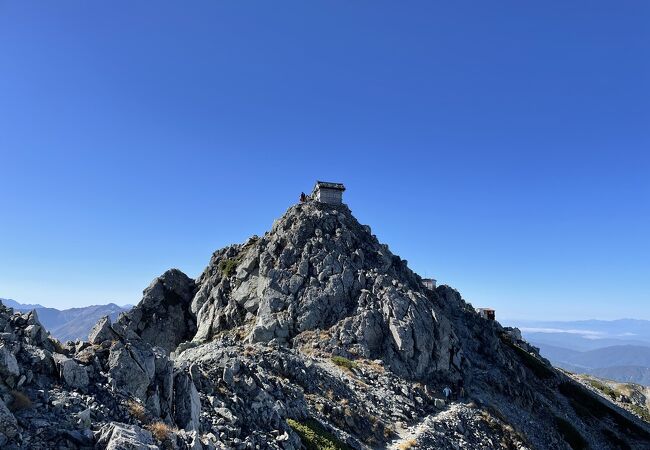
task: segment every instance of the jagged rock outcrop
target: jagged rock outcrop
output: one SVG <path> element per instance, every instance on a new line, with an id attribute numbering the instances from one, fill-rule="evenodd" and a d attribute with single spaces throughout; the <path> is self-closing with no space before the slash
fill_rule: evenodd
<path id="1" fill-rule="evenodd" d="M 371 234 L 369 227 L 359 224 L 345 205 L 332 205 L 310 202 L 292 206 L 264 237 L 250 239 L 245 245 L 229 247 L 214 254 L 207 268 L 197 281 L 199 288 L 191 307 L 197 314 L 198 332 L 194 338 L 195 342 L 205 342 L 225 331 L 238 327 L 247 327 L 249 342 L 287 342 L 306 331 L 329 329 L 333 336 L 327 347 L 349 356 L 353 354 L 371 359 L 381 358 L 396 372 L 404 376 L 419 378 L 448 366 L 449 348 L 455 341 L 450 325 L 426 296 L 418 276 L 408 269 L 406 262 L 394 255 Z"/>
<path id="2" fill-rule="evenodd" d="M 118 339 L 118 335 L 113 330 L 111 326 L 111 322 L 109 316 L 103 316 L 93 327 L 90 332 L 88 336 L 88 341 L 92 344 L 100 344 L 105 341 L 112 341 Z"/>
<path id="3" fill-rule="evenodd" d="M 0 304 L 0 420 L 0 445 L 4 449 L 31 448 L 159 448 L 150 432 L 140 429 L 142 425 L 153 425 L 159 422 L 164 429 L 174 430 L 178 426 L 174 421 L 175 399 L 182 401 L 181 410 L 185 405 L 188 384 L 179 386 L 180 391 L 174 391 L 174 365 L 164 349 L 152 346 L 136 335 L 126 338 L 111 328 L 109 321 L 101 321 L 92 336 L 94 343 L 82 342 L 62 344 L 48 336 L 33 313 L 16 313 Z M 174 434 L 174 448 L 184 448 L 207 440 L 197 440 L 197 435 L 183 432 Z M 191 402 L 190 418 L 197 428 L 200 407 L 196 392 Z M 184 421 L 183 426 L 192 425 Z"/>
<path id="4" fill-rule="evenodd" d="M 16 312 L 26 313 L 33 310 L 37 312 L 39 321 L 51 336 L 62 342 L 70 340 L 75 341 L 81 339 L 85 339 L 93 325 L 102 317 L 108 315 L 112 320 L 116 320 L 120 313 L 128 311 L 131 306 L 127 305 L 123 307 L 112 303 L 101 305 L 91 305 L 83 307 L 65 309 L 61 310 L 36 304 L 23 304 L 10 299 L 1 299 L 6 306 L 13 308 Z"/>
<path id="5" fill-rule="evenodd" d="M 168 353 L 174 350 L 181 342 L 192 339 L 196 331 L 196 320 L 189 307 L 196 290 L 195 282 L 177 269 L 171 269 L 153 281 L 149 287 L 143 292 L 143 298 L 140 303 L 128 312 L 120 315 L 114 327 L 122 335 L 128 337 L 133 333 L 152 345 L 165 349 Z"/>

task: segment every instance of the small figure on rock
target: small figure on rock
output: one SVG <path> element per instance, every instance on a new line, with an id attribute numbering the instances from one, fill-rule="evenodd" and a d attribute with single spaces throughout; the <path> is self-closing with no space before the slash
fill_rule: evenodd
<path id="1" fill-rule="evenodd" d="M 301 192 L 300 198 L 300 202 L 303 203 L 307 201 L 307 195 L 303 192 Z"/>
<path id="2" fill-rule="evenodd" d="M 449 398 L 452 392 L 452 391 L 447 385 L 443 390 L 442 392 L 445 397 L 445 401 L 448 403 L 449 402 Z"/>

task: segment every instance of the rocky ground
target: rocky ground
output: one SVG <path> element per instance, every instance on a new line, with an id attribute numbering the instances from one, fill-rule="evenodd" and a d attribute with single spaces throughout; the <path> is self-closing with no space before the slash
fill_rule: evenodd
<path id="1" fill-rule="evenodd" d="M 599 378 L 591 375 L 581 374 L 575 374 L 565 371 L 565 373 L 595 393 L 623 408 L 647 422 L 650 423 L 650 387 L 633 383 L 625 383 Z"/>
<path id="2" fill-rule="evenodd" d="M 48 336 L 34 313 L 22 314 L 0 306 L 0 448 L 194 449 L 411 448 L 563 449 L 568 448 L 649 448 L 650 432 L 646 423 L 554 369 L 516 331 L 479 317 L 454 289 L 444 286 L 428 291 L 419 277 L 372 234 L 369 227 L 359 224 L 345 205 L 335 206 L 311 202 L 292 206 L 267 234 L 215 252 L 204 272 L 195 281 L 173 269 L 151 282 L 138 306 L 112 323 L 106 317 L 98 322 L 87 341 L 61 343 Z M 449 385 L 458 396 L 461 384 L 465 395 L 446 404 L 441 391 Z"/>

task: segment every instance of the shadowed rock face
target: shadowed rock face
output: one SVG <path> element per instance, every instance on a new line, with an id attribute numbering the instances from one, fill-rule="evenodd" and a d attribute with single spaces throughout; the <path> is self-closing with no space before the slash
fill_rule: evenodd
<path id="1" fill-rule="evenodd" d="M 209 265 L 197 281 L 199 288 L 191 309 L 197 313 L 198 331 L 193 341 L 204 342 L 224 331 L 243 325 L 249 326 L 248 341 L 286 343 L 305 331 L 328 329 L 340 339 L 337 351 L 385 361 L 395 372 L 405 376 L 417 378 L 449 365 L 449 344 L 454 341 L 449 325 L 427 298 L 417 276 L 407 268 L 406 262 L 394 255 L 371 234 L 369 227 L 360 225 L 345 205 L 337 206 L 311 202 L 292 206 L 264 237 L 251 239 L 244 245 L 229 247 L 214 254 Z"/>
<path id="2" fill-rule="evenodd" d="M 196 331 L 196 320 L 189 307 L 196 290 L 195 282 L 177 269 L 171 269 L 153 281 L 149 287 L 144 291 L 142 300 L 130 311 L 121 315 L 113 328 L 125 337 L 132 333 L 154 346 L 162 347 L 168 354 L 174 350 L 181 342 L 192 339 Z"/>

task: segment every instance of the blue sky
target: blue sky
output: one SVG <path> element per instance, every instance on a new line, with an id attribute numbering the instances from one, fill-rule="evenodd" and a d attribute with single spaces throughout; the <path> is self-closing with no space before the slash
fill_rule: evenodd
<path id="1" fill-rule="evenodd" d="M 0 9 L 0 296 L 59 308 L 104 302 L 136 303 L 152 278 L 173 266 L 197 277 L 215 249 L 263 232 L 318 178 L 344 182 L 349 187 L 344 197 L 354 213 L 415 270 L 455 287 L 476 306 L 495 306 L 500 317 L 546 319 L 650 317 L 650 26 L 650 3 L 645 1 L 451 2 L 328 1 L 324 2 L 118 2 L 4 2 Z"/>

